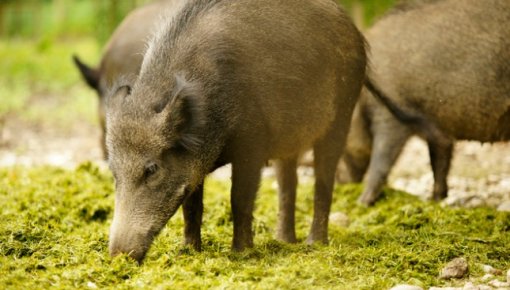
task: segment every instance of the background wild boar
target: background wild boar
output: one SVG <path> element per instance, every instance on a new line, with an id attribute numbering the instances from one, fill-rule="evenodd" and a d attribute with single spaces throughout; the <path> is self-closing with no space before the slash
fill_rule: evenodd
<path id="1" fill-rule="evenodd" d="M 83 63 L 77 56 L 73 57 L 75 63 L 86 83 L 96 91 L 99 97 L 98 108 L 100 125 L 102 131 L 100 143 L 102 147 L 103 155 L 106 160 L 107 154 L 105 143 L 105 110 L 104 106 L 105 102 L 104 97 L 109 86 L 120 76 L 132 74 L 137 75 L 140 69 L 147 41 L 150 37 L 151 33 L 156 27 L 157 20 L 164 15 L 172 13 L 182 1 L 176 0 L 162 0 L 147 4 L 133 11 L 125 18 L 112 35 L 106 46 L 100 63 L 99 68 L 92 68 Z"/>
<path id="2" fill-rule="evenodd" d="M 363 38 L 345 13 L 331 0 L 302 0 L 290 1 L 256 0 L 221 1 L 192 0 L 157 32 L 149 44 L 139 76 L 133 84 L 121 85 L 110 98 L 107 107 L 107 139 L 110 166 L 116 181 L 115 211 L 110 234 L 110 254 L 126 253 L 141 262 L 155 237 L 182 203 L 185 223 L 185 244 L 199 250 L 201 246 L 202 201 L 204 177 L 216 168 L 228 163 L 232 164 L 231 202 L 234 227 L 233 250 L 242 250 L 253 245 L 252 215 L 262 167 L 270 159 L 276 160 L 280 206 L 277 239 L 295 243 L 294 214 L 297 178 L 296 165 L 299 155 L 310 147 L 314 149 L 316 181 L 314 215 L 308 242 L 327 242 L 328 217 L 332 198 L 335 169 L 344 145 L 352 113 L 364 79 L 366 62 Z"/>
<path id="3" fill-rule="evenodd" d="M 490 142 L 510 140 L 510 28 L 510 1 L 502 0 L 479 1 L 475 0 L 451 0 L 435 1 L 427 0 L 400 6 L 377 22 L 365 35 L 371 47 L 372 77 L 393 102 L 403 109 L 421 115 L 429 127 L 435 127 L 438 131 L 434 138 L 426 136 L 434 178 L 433 199 L 439 200 L 447 196 L 447 176 L 452 156 L 454 139 Z M 375 202 L 391 168 L 409 137 L 414 134 L 424 136 L 421 126 L 409 126 L 397 120 L 389 110 L 364 89 L 355 110 L 343 160 L 339 172 L 345 166 L 353 182 L 360 182 L 366 171 L 365 188 L 358 202 L 369 205 Z"/>

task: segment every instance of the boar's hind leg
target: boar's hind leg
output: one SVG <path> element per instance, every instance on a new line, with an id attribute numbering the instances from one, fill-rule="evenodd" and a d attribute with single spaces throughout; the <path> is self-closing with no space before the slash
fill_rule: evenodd
<path id="1" fill-rule="evenodd" d="M 337 167 L 336 178 L 336 182 L 341 184 L 348 183 L 358 183 L 362 182 L 364 176 L 367 170 L 369 164 L 370 158 L 370 153 L 369 149 L 364 152 L 349 152 L 347 149 Z"/>
<path id="2" fill-rule="evenodd" d="M 374 130 L 374 135 L 372 153 L 367 174 L 365 178 L 365 184 L 363 194 L 358 198 L 358 203 L 367 206 L 373 205 L 378 198 L 380 194 L 382 187 L 385 183 L 388 175 L 391 169 L 411 134 L 410 130 L 396 120 L 388 120 L 387 122 L 379 124 Z"/>
<path id="3" fill-rule="evenodd" d="M 286 242 L 293 243 L 297 242 L 295 231 L 295 213 L 296 189 L 298 180 L 297 175 L 297 158 L 290 158 L 292 159 L 280 160 L 275 161 L 275 168 L 279 190 L 279 210 L 278 223 L 276 235 L 277 239 Z"/>
<path id="4" fill-rule="evenodd" d="M 314 145 L 314 160 L 315 180 L 314 213 L 312 226 L 306 243 L 311 244 L 315 242 L 328 243 L 328 223 L 330 210 L 332 199 L 332 195 L 335 178 L 336 167 L 344 149 L 349 121 L 345 120 L 338 121 L 337 117 L 336 125 L 320 140 Z"/>
<path id="5" fill-rule="evenodd" d="M 231 201 L 234 228 L 233 235 L 233 241 L 232 248 L 236 251 L 241 251 L 249 247 L 253 247 L 253 240 L 252 225 L 254 205 L 256 195 L 259 185 L 261 170 L 265 161 L 256 162 L 256 158 L 249 159 L 247 158 L 232 162 L 232 178 Z"/>
<path id="6" fill-rule="evenodd" d="M 433 198 L 435 201 L 439 201 L 447 197 L 448 186 L 447 183 L 447 177 L 449 170 L 451 162 L 453 147 L 453 142 L 439 142 L 429 141 L 428 144 L 431 163 L 434 179 Z"/>
<path id="7" fill-rule="evenodd" d="M 198 186 L 196 190 L 189 195 L 185 200 L 183 204 L 183 212 L 185 225 L 184 234 L 184 242 L 185 246 L 191 246 L 197 251 L 201 251 L 201 229 L 203 209 L 203 183 Z"/>

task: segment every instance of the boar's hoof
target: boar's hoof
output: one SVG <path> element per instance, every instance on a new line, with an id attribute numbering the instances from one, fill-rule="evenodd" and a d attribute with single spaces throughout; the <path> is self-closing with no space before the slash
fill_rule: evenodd
<path id="1" fill-rule="evenodd" d="M 202 249 L 198 249 L 198 250 L 190 245 L 185 245 L 178 251 L 178 255 L 191 255 L 195 252 L 200 252 L 201 250 Z"/>
<path id="2" fill-rule="evenodd" d="M 377 200 L 379 196 L 379 194 L 375 194 L 372 192 L 366 192 L 366 191 L 358 198 L 357 202 L 359 205 L 366 206 L 368 207 L 374 205 Z"/>
<path id="3" fill-rule="evenodd" d="M 277 235 L 276 239 L 279 241 L 287 243 L 296 243 L 298 242 L 296 237 L 294 236 Z"/>
<path id="4" fill-rule="evenodd" d="M 317 244 L 328 245 L 329 243 L 327 236 L 325 237 L 318 238 L 310 234 L 306 240 L 306 244 L 310 245 Z"/>
<path id="5" fill-rule="evenodd" d="M 254 247 L 253 240 L 249 241 L 242 241 L 244 242 L 238 241 L 234 241 L 232 245 L 232 251 L 235 252 L 241 252 L 247 249 L 252 248 Z"/>
<path id="6" fill-rule="evenodd" d="M 447 191 L 445 190 L 441 190 L 443 191 L 435 191 L 434 190 L 432 199 L 437 202 L 438 202 L 446 198 L 447 196 Z"/>
<path id="7" fill-rule="evenodd" d="M 187 248 L 191 250 L 192 249 L 198 252 L 201 252 L 202 245 L 201 240 L 200 238 L 186 238 L 183 246 L 185 250 Z"/>

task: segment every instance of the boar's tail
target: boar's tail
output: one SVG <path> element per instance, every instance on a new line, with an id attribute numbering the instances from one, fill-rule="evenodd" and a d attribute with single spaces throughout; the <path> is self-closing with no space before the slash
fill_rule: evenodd
<path id="1" fill-rule="evenodd" d="M 400 121 L 409 125 L 413 125 L 421 127 L 426 121 L 423 116 L 413 112 L 413 113 L 405 111 L 401 108 L 382 91 L 373 81 L 373 80 L 367 77 L 364 84 L 370 93 L 374 96 Z"/>
<path id="2" fill-rule="evenodd" d="M 438 128 L 436 124 L 421 113 L 414 111 L 402 109 L 392 100 L 374 83 L 372 79 L 367 76 L 364 83 L 365 86 L 371 93 L 377 99 L 401 122 L 409 126 L 413 127 L 422 134 L 425 139 L 436 142 L 449 142 L 449 137 Z"/>

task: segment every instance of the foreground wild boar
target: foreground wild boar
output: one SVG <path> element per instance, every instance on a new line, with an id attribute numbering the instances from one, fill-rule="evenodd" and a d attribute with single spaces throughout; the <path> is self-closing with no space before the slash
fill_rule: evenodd
<path id="1" fill-rule="evenodd" d="M 107 143 L 110 154 L 109 161 L 116 183 L 115 211 L 110 234 L 110 254 L 126 253 L 141 262 L 155 237 L 182 203 L 185 223 L 184 242 L 197 250 L 201 248 L 202 199 L 204 178 L 208 173 L 227 163 L 232 163 L 231 205 L 234 225 L 233 250 L 242 250 L 253 245 L 252 216 L 262 168 L 269 158 L 276 160 L 279 188 L 280 208 L 277 238 L 295 243 L 294 214 L 297 178 L 296 163 L 300 154 L 309 148 L 314 148 L 316 177 L 314 219 L 307 242 L 327 242 L 328 216 L 331 204 L 335 170 L 344 145 L 352 113 L 364 79 L 366 62 L 363 38 L 342 10 L 331 0 L 300 0 L 290 1 L 256 0 L 220 1 L 191 0 L 177 15 L 165 23 L 150 42 L 138 77 L 132 85 L 119 86 L 109 100 L 107 107 Z"/>
<path id="2" fill-rule="evenodd" d="M 99 117 L 102 132 L 100 143 L 102 148 L 104 159 L 108 158 L 105 143 L 105 96 L 107 89 L 119 76 L 132 74 L 137 75 L 140 69 L 147 40 L 156 26 L 157 20 L 163 16 L 169 14 L 178 9 L 177 6 L 184 1 L 174 0 L 163 0 L 151 3 L 141 7 L 131 12 L 123 21 L 114 32 L 106 46 L 100 64 L 99 68 L 92 68 L 83 63 L 77 56 L 73 57 L 74 61 L 82 76 L 88 85 L 96 91 L 99 97 L 98 107 Z"/>
<path id="3" fill-rule="evenodd" d="M 429 0 L 399 7 L 376 23 L 366 35 L 371 48 L 372 77 L 389 97 L 402 108 L 423 116 L 429 127 L 436 127 L 439 133 L 435 138 L 426 137 L 434 176 L 433 199 L 439 200 L 447 196 L 447 176 L 452 156 L 453 142 L 457 139 L 490 142 L 510 140 L 510 0 L 453 0 L 433 1 Z M 399 121 L 377 100 L 364 89 L 355 110 L 343 160 L 351 177 L 350 181 L 359 182 L 369 167 L 365 178 L 365 189 L 358 202 L 369 205 L 375 202 L 388 175 L 403 146 L 411 135 L 424 135 L 419 126 L 408 126 Z"/>

